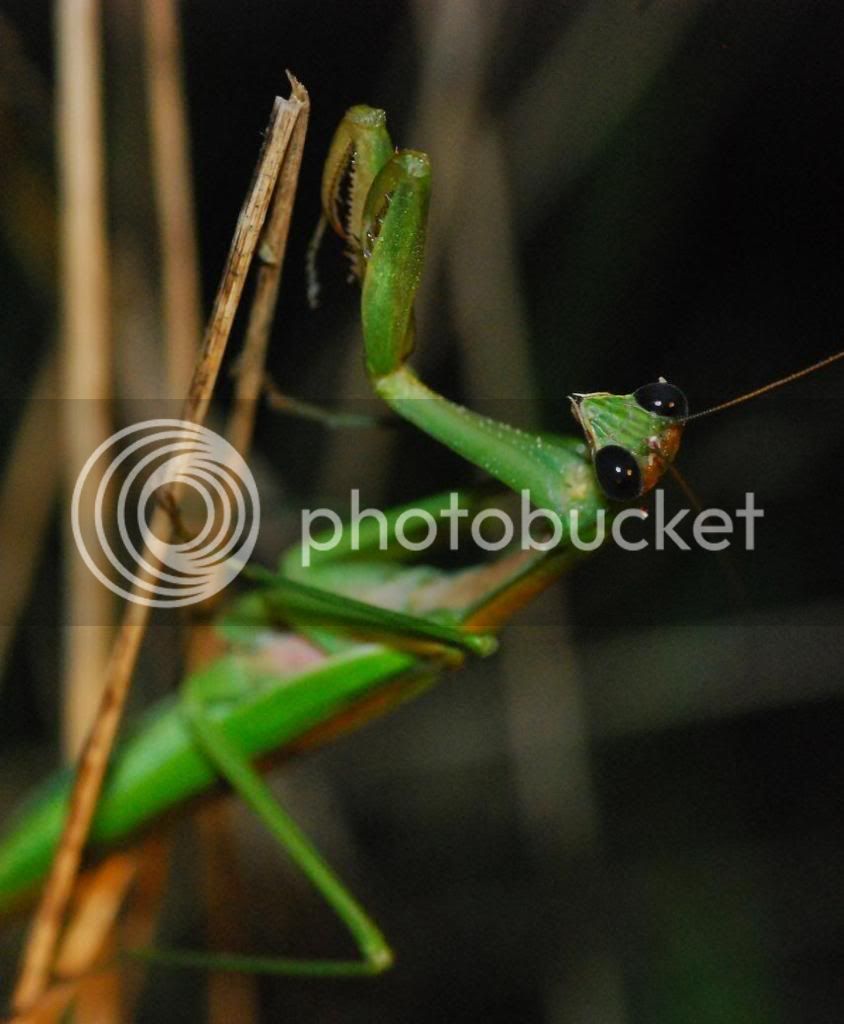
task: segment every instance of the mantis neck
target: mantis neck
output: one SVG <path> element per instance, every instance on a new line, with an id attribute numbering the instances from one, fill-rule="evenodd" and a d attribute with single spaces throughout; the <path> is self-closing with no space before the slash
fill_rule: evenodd
<path id="1" fill-rule="evenodd" d="M 564 515 L 574 508 L 578 508 L 583 526 L 594 519 L 596 510 L 603 502 L 597 488 L 585 444 L 572 438 L 531 434 L 476 413 L 447 399 L 428 388 L 409 367 L 403 366 L 394 372 L 373 379 L 375 390 L 397 413 L 516 492 L 528 489 L 532 504 Z"/>

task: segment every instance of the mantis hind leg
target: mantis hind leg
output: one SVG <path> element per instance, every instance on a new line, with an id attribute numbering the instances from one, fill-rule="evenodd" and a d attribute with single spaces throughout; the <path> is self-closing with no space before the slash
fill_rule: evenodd
<path id="1" fill-rule="evenodd" d="M 267 586 L 264 590 L 242 601 L 227 621 L 228 627 L 243 627 L 282 620 L 300 629 L 341 630 L 356 638 L 387 642 L 396 645 L 402 642 L 418 647 L 430 654 L 472 654 L 483 656 L 493 653 L 497 646 L 495 638 L 490 633 L 467 632 L 450 616 L 440 619 L 411 614 L 372 604 L 280 576 L 266 575 Z"/>
<path id="2" fill-rule="evenodd" d="M 187 685 L 183 700 L 183 710 L 196 742 L 220 774 L 248 804 L 347 928 L 360 953 L 360 959 L 298 959 L 167 949 L 136 951 L 132 954 L 149 961 L 175 967 L 269 974 L 320 977 L 362 977 L 375 975 L 387 969 L 393 963 L 393 954 L 381 931 L 323 858 L 316 848 L 277 801 L 265 782 L 248 761 L 230 742 L 221 728 L 208 716 L 205 701 L 198 689 Z"/>

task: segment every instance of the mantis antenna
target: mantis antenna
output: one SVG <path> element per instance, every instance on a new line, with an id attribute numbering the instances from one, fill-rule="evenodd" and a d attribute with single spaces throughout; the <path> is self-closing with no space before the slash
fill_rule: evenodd
<path id="1" fill-rule="evenodd" d="M 776 389 L 784 385 L 808 375 L 844 357 L 844 350 L 840 351 L 802 369 L 791 373 L 781 378 L 749 392 L 684 418 L 684 423 L 727 409 Z"/>

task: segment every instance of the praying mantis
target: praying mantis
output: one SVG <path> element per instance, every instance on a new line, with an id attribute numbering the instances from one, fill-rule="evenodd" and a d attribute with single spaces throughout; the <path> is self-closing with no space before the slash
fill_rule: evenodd
<path id="1" fill-rule="evenodd" d="M 175 965 L 317 977 L 352 977 L 376 975 L 391 965 L 394 955 L 383 933 L 272 794 L 255 764 L 275 752 L 289 755 L 326 742 L 425 690 L 445 671 L 494 652 L 498 632 L 510 618 L 582 556 L 573 535 L 593 536 L 602 517 L 617 519 L 638 504 L 672 466 L 689 413 L 684 395 L 662 379 L 625 396 L 602 393 L 572 396 L 572 408 L 583 437 L 532 434 L 476 414 L 427 388 L 408 363 L 415 343 L 414 301 L 422 273 L 432 170 L 425 153 L 394 149 L 382 110 L 354 106 L 341 122 L 330 148 L 322 183 L 323 218 L 343 242 L 361 292 L 361 316 L 366 365 L 373 389 L 394 412 L 516 492 L 528 491 L 532 505 L 557 513 L 566 525 L 547 549 L 505 551 L 497 559 L 454 571 L 409 564 L 399 542 L 399 524 L 410 505 L 387 512 L 385 530 L 364 530 L 354 550 L 346 531 L 333 545 L 321 544 L 305 568 L 298 546 L 283 556 L 278 573 L 260 573 L 258 586 L 235 603 L 219 627 L 229 643 L 227 654 L 187 677 L 179 694 L 153 708 L 116 754 L 92 827 L 92 845 L 101 849 L 154 822 L 162 814 L 224 781 L 246 802 L 345 925 L 359 950 L 359 959 L 266 958 L 171 950 L 145 953 Z M 0 908 L 10 905 L 44 878 L 59 836 L 71 780 L 63 774 L 33 795 L 0 843 Z M 467 513 L 484 506 L 482 492 L 458 491 L 458 509 Z M 444 494 L 413 503 L 413 508 L 433 512 L 443 507 Z"/>

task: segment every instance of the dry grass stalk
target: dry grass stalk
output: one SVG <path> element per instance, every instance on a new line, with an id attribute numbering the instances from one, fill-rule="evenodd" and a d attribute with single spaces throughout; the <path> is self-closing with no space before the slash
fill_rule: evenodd
<path id="1" fill-rule="evenodd" d="M 121 719 L 132 674 L 149 617 L 149 606 L 131 602 L 126 607 L 106 675 L 106 685 L 93 727 L 82 751 L 63 834 L 30 931 L 13 1000 L 15 1012 L 24 1012 L 42 995 L 48 986 L 55 949 L 79 868 L 82 852 L 98 801 L 105 771 Z M 238 220 L 228 258 L 183 411 L 183 419 L 196 423 L 204 422 L 243 287 L 298 114 L 280 99 L 276 99 L 252 184 Z M 155 536 L 170 536 L 170 517 L 161 509 L 152 517 L 151 530 Z M 151 580 L 143 578 L 136 591 Z"/>
<path id="2" fill-rule="evenodd" d="M 173 0 L 146 0 L 144 7 L 144 27 L 146 47 L 146 72 L 153 173 L 161 246 L 164 334 L 168 397 L 177 397 L 184 394 L 191 378 L 201 331 L 201 305 L 199 264 L 196 243 L 186 110 L 182 83 L 179 29 Z"/>
<path id="3" fill-rule="evenodd" d="M 59 232 L 61 295 L 62 430 L 65 462 L 70 475 L 66 485 L 72 488 L 76 474 L 91 452 L 112 433 L 109 411 L 111 387 L 111 354 L 108 300 L 108 256 L 102 120 L 100 18 L 99 0 L 62 0 L 56 6 L 56 36 L 58 73 L 57 126 L 59 145 Z M 74 757 L 90 724 L 92 710 L 108 657 L 113 600 L 80 558 L 68 530 L 65 607 L 68 625 L 65 635 L 63 694 L 63 738 L 66 755 Z M 85 541 L 90 551 L 98 551 L 92 515 L 86 515 Z M 90 482 L 98 487 L 99 477 Z"/>
<path id="4" fill-rule="evenodd" d="M 307 90 L 291 76 L 291 96 L 287 103 L 299 112 L 257 252 L 259 263 L 242 352 L 239 358 L 234 404 L 226 429 L 227 438 L 240 455 L 247 456 L 251 444 L 258 404 L 264 388 L 266 355 L 275 314 L 310 109 Z M 245 946 L 244 923 L 236 908 L 242 904 L 240 897 L 242 885 L 237 868 L 235 845 L 231 827 L 231 809 L 225 802 L 216 802 L 199 812 L 198 820 L 201 842 L 209 946 L 213 948 L 238 950 Z M 255 976 L 214 971 L 209 977 L 209 1024 L 225 1024 L 232 1019 L 245 1022 L 258 1019 L 259 1005 Z M 192 662 L 193 666 L 209 662 L 220 653 L 220 638 L 206 626 L 198 625 L 191 633 Z"/>
<path id="5" fill-rule="evenodd" d="M 58 1024 L 67 1019 L 68 1009 L 73 1006 L 75 1019 L 83 1020 L 88 1024 L 116 1024 L 121 1017 L 121 1005 L 118 979 L 113 971 L 92 966 L 97 960 L 108 963 L 114 960 L 116 949 L 113 935 L 114 925 L 138 871 L 138 855 L 133 851 L 115 853 L 87 875 L 77 888 L 72 913 L 56 959 L 56 982 L 26 1013 L 16 1018 L 16 1024 Z"/>
<path id="6" fill-rule="evenodd" d="M 297 113 L 296 123 L 258 250 L 259 267 L 244 342 L 243 351 L 239 359 L 234 408 L 227 426 L 227 438 L 238 452 L 245 456 L 250 447 L 258 401 L 262 394 L 265 381 L 265 363 L 271 328 L 274 320 L 284 261 L 310 110 L 309 98 L 306 89 L 290 75 L 291 97 L 287 102 Z"/>

